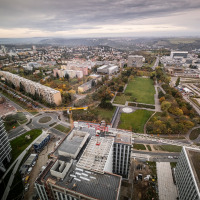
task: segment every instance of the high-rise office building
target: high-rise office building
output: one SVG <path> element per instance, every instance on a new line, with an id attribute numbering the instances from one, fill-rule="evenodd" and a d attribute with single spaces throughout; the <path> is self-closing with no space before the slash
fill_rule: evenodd
<path id="1" fill-rule="evenodd" d="M 11 158 L 10 151 L 11 153 L 11 146 L 9 140 L 8 142 L 8 137 L 5 129 L 4 124 L 0 116 L 0 170 L 4 172 L 6 171 L 5 166 L 4 167 L 5 163 L 6 162 L 10 162 Z"/>
<path id="2" fill-rule="evenodd" d="M 79 122 L 79 125 L 75 127 L 67 137 L 61 143 L 54 152 L 49 163 L 45 169 L 36 180 L 35 185 L 39 196 L 41 200 L 52 199 L 64 200 L 93 199 L 103 199 L 101 200 L 119 199 L 122 177 L 128 178 L 128 174 L 130 158 L 130 152 L 131 134 L 125 131 L 114 129 L 109 127 L 108 131 L 103 131 L 98 135 L 95 128 L 92 124 L 86 125 L 86 123 Z"/>
<path id="3" fill-rule="evenodd" d="M 176 182 L 180 200 L 200 200 L 200 153 L 200 149 L 198 149 L 183 147 L 183 148 L 176 166 L 175 171 Z"/>
<path id="4" fill-rule="evenodd" d="M 113 173 L 120 175 L 124 178 L 128 178 L 129 172 L 130 161 L 131 147 L 131 142 L 130 133 L 125 133 L 121 134 L 118 134 L 115 138 L 115 140 L 113 152 Z"/>

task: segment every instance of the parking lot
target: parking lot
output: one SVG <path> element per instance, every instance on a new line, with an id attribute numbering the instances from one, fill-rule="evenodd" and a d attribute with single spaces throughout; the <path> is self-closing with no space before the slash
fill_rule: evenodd
<path id="1" fill-rule="evenodd" d="M 46 165 L 48 160 L 48 154 L 54 150 L 55 143 L 58 139 L 56 138 L 54 139 L 49 141 L 48 145 L 44 147 L 44 148 L 40 153 L 38 156 L 38 159 L 35 166 L 33 168 L 30 174 L 29 173 L 30 177 L 28 183 L 29 184 L 29 188 L 27 192 L 25 192 L 25 194 L 24 199 L 28 200 L 32 200 L 32 197 L 36 195 L 36 189 L 34 187 L 34 183 L 40 172 L 42 168 L 42 167 Z"/>

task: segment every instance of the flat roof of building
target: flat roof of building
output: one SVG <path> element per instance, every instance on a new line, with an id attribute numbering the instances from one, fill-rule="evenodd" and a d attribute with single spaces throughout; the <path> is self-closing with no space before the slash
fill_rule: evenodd
<path id="1" fill-rule="evenodd" d="M 184 149 L 186 150 L 191 166 L 192 170 L 196 180 L 199 190 L 200 190 L 200 149 L 186 148 Z"/>
<path id="2" fill-rule="evenodd" d="M 33 144 L 35 145 L 39 145 L 43 140 L 49 136 L 49 134 L 47 133 L 42 133 L 42 134 L 38 140 Z"/>
<path id="3" fill-rule="evenodd" d="M 37 154 L 31 154 L 28 158 L 24 163 L 23 165 L 26 166 L 27 165 L 31 165 L 33 161 L 33 159 L 34 161 L 37 156 Z"/>
<path id="4" fill-rule="evenodd" d="M 132 143 L 131 137 L 132 139 L 132 133 L 127 133 L 118 131 L 120 132 L 116 133 L 115 142 L 118 143 L 122 143 L 131 145 Z"/>
<path id="5" fill-rule="evenodd" d="M 122 177 L 114 174 L 106 173 L 102 174 L 79 168 L 73 163 L 67 174 L 63 179 L 59 179 L 51 175 L 50 170 L 51 167 L 47 167 L 41 175 L 45 181 L 53 185 L 56 185 L 64 188 L 70 192 L 74 192 L 78 193 L 97 199 L 106 200 L 117 199 L 118 196 L 120 191 L 119 192 Z M 48 165 L 52 166 L 54 163 L 52 162 Z M 42 181 L 41 180 L 39 176 L 38 182 Z"/>
<path id="6" fill-rule="evenodd" d="M 131 55 L 127 57 L 138 57 L 143 58 L 143 56 L 141 55 Z"/>
<path id="7" fill-rule="evenodd" d="M 101 173 L 104 173 L 104 170 L 106 162 L 108 158 L 108 156 L 114 142 L 114 138 L 108 138 L 92 136 L 87 146 L 79 160 L 78 164 L 77 162 L 77 167 L 79 167 L 88 170 Z"/>
<path id="8" fill-rule="evenodd" d="M 66 156 L 70 156 L 75 158 L 78 154 L 81 149 L 87 140 L 89 136 L 90 135 L 86 132 L 80 131 L 74 129 L 64 140 L 58 148 L 54 153 L 56 156 L 61 155 Z"/>

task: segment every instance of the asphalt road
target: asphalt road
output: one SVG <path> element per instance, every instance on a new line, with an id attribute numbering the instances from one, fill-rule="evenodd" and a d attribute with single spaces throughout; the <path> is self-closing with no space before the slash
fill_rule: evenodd
<path id="1" fill-rule="evenodd" d="M 154 71 L 157 66 L 158 66 L 159 62 L 159 58 L 158 56 L 155 62 L 153 67 L 152 68 Z"/>
<path id="2" fill-rule="evenodd" d="M 1 93 L 0 93 L 2 97 L 4 97 L 9 103 L 10 104 L 18 110 L 24 110 L 24 112 L 22 112 L 26 115 L 29 115 L 31 118 L 33 115 L 25 110 L 20 106 L 14 102 L 12 101 Z"/>

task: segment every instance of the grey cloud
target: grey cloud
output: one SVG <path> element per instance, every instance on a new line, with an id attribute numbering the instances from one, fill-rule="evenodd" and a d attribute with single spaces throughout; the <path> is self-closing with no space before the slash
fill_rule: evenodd
<path id="1" fill-rule="evenodd" d="M 0 0 L 0 28 L 29 28 L 50 31 L 57 31 L 79 29 L 91 29 L 95 26 L 99 25 L 124 23 L 129 20 L 145 19 L 154 17 L 156 18 L 173 14 L 173 13 L 184 12 L 195 9 L 200 8 L 200 2 L 195 0 L 162 0 L 149 0 L 151 1 L 143 0 L 13 0 L 12 2 L 8 0 Z"/>

